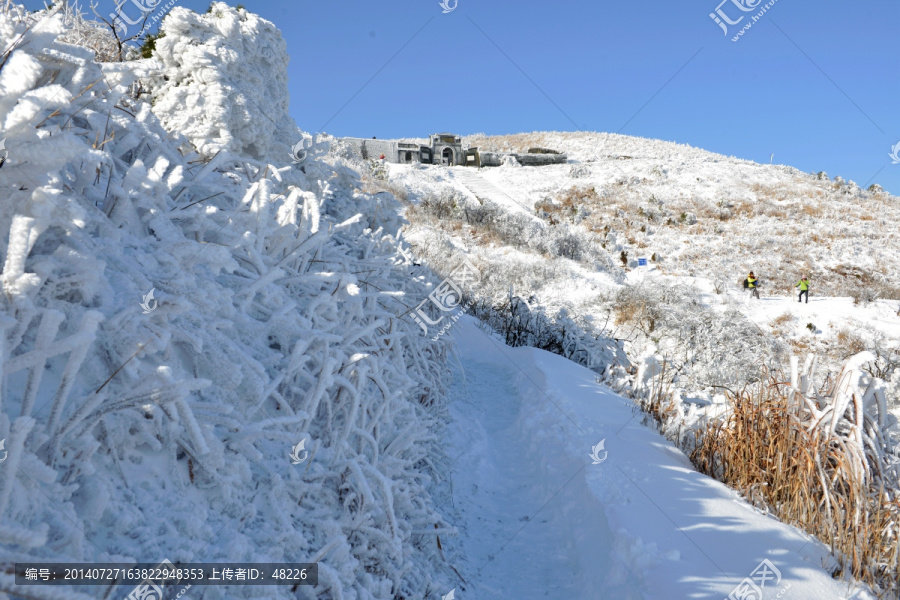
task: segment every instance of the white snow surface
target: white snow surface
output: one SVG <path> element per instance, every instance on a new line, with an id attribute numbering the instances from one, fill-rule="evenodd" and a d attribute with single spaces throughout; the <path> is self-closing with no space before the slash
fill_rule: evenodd
<path id="1" fill-rule="evenodd" d="M 447 451 L 453 456 L 452 499 L 460 520 L 460 539 L 453 543 L 466 584 L 460 584 L 456 597 L 468 600 L 567 598 L 589 599 L 666 600 L 725 598 L 766 559 L 780 572 L 779 580 L 768 580 L 761 599 L 789 598 L 793 600 L 871 599 L 869 592 L 833 579 L 823 566 L 831 564 L 826 546 L 752 507 L 726 486 L 695 471 L 684 454 L 653 430 L 641 425 L 633 403 L 596 382 L 596 373 L 546 351 L 529 348 L 511 348 L 467 318 L 457 323 L 453 330 L 462 359 L 451 390 L 451 425 Z M 597 465 L 590 456 L 593 446 L 604 440 Z"/>
<path id="2" fill-rule="evenodd" d="M 493 202 L 510 212 L 528 215 L 537 220 L 533 213 L 533 207 L 528 203 L 517 200 L 492 183 L 485 172 L 467 167 L 458 166 L 451 169 L 452 178 L 474 199 Z"/>

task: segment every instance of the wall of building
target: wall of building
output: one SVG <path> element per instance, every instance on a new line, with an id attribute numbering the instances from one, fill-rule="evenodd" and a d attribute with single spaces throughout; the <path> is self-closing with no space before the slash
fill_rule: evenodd
<path id="1" fill-rule="evenodd" d="M 552 164 L 561 164 L 567 162 L 567 155 L 560 153 L 548 154 L 527 153 L 523 154 L 515 154 L 513 155 L 521 165 L 526 166 L 540 166 Z"/>
<path id="2" fill-rule="evenodd" d="M 422 147 L 417 144 L 403 142 L 399 142 L 398 147 L 396 160 L 401 163 L 417 163 L 427 161 L 428 157 L 427 152 L 423 158 L 422 151 Z"/>
<path id="3" fill-rule="evenodd" d="M 384 140 L 360 138 L 340 138 L 345 142 L 364 159 L 378 159 L 383 153 L 387 160 L 392 162 L 396 162 L 398 158 L 398 142 L 390 140 Z"/>
<path id="4" fill-rule="evenodd" d="M 503 155 L 499 153 L 493 152 L 479 152 L 480 163 L 481 167 L 498 167 L 502 165 Z"/>

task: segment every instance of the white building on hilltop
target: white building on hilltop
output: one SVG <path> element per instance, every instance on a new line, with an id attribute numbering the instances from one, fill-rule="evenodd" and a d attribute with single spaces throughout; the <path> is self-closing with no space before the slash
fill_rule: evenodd
<path id="1" fill-rule="evenodd" d="M 410 141 L 355 138 L 340 138 L 356 153 L 364 160 L 383 160 L 387 162 L 405 164 L 414 163 L 431 164 L 447 166 L 499 166 L 504 156 L 513 156 L 520 164 L 535 166 L 567 162 L 567 155 L 551 150 L 535 148 L 523 154 L 510 154 L 491 152 L 479 152 L 478 147 L 464 148 L 461 136 L 449 133 L 438 133 L 430 135 L 427 145 Z"/>
<path id="2" fill-rule="evenodd" d="M 421 145 L 417 143 L 397 140 L 385 140 L 357 138 L 341 138 L 366 160 L 384 158 L 387 162 L 402 163 L 413 163 L 436 164 L 450 166 L 465 164 L 465 154 L 460 136 L 448 133 L 432 134 L 429 139 L 429 145 Z"/>

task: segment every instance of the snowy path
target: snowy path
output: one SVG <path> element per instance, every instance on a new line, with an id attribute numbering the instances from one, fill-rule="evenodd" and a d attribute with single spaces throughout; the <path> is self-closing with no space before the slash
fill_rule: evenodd
<path id="1" fill-rule="evenodd" d="M 457 429 L 454 446 L 461 452 L 453 476 L 456 506 L 465 517 L 467 572 L 479 581 L 475 597 L 482 599 L 583 597 L 580 592 L 585 589 L 600 589 L 607 574 L 604 569 L 610 562 L 607 555 L 613 537 L 603 517 L 602 508 L 587 488 L 583 475 L 585 463 L 556 451 L 552 445 L 542 446 L 541 436 L 523 436 L 531 427 L 528 414 L 523 413 L 522 395 L 529 393 L 527 381 L 513 364 L 479 362 L 484 356 L 464 359 L 465 384 L 453 410 Z M 569 515 L 579 515 L 586 511 L 596 515 L 573 532 Z M 576 430 L 572 424 L 563 424 L 564 431 Z M 556 494 L 564 488 L 566 495 Z"/>
<path id="2" fill-rule="evenodd" d="M 770 324 L 772 320 L 788 313 L 803 327 L 809 322 L 814 323 L 821 331 L 831 324 L 842 326 L 852 323 L 857 326 L 869 327 L 895 338 L 900 337 L 900 314 L 898 314 L 898 302 L 891 300 L 877 300 L 873 302 L 855 305 L 850 297 L 826 297 L 812 296 L 808 303 L 798 303 L 796 295 L 790 296 L 764 296 L 758 301 L 750 302 L 749 297 L 741 297 L 749 317 L 760 325 Z"/>
<path id="3" fill-rule="evenodd" d="M 486 179 L 475 169 L 471 167 L 455 167 L 451 169 L 454 179 L 469 191 L 474 197 L 489 201 L 499 205 L 514 213 L 521 213 L 526 214 L 540 221 L 533 213 L 532 203 L 526 198 L 514 198 Z"/>
<path id="4" fill-rule="evenodd" d="M 657 433 L 640 425 L 631 403 L 595 383 L 595 374 L 558 356 L 528 348 L 510 348 L 484 334 L 466 318 L 454 327 L 464 372 L 456 374 L 451 407 L 450 455 L 456 457 L 452 473 L 453 499 L 461 535 L 450 554 L 468 583 L 460 583 L 455 596 L 458 600 L 528 599 L 724 599 L 767 558 L 781 573 L 764 588 L 761 600 L 869 599 L 865 592 L 854 592 L 830 577 L 821 564 L 829 564 L 826 549 L 794 529 L 753 509 L 723 485 L 694 471 L 685 456 Z M 601 464 L 591 464 L 590 448 L 604 438 L 607 455 Z"/>

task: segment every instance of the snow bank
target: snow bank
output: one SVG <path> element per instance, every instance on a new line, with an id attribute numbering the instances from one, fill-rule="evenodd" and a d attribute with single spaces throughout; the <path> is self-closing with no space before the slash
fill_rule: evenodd
<path id="1" fill-rule="evenodd" d="M 15 45 L 0 75 L 0 134 L 9 153 L 0 171 L 4 200 L 0 215 L 2 310 L 0 317 L 0 434 L 10 455 L 0 466 L 0 561 L 185 561 L 320 562 L 319 587 L 299 590 L 301 597 L 360 599 L 424 596 L 440 579 L 434 537 L 423 532 L 443 522 L 428 495 L 444 384 L 445 342 L 432 343 L 401 313 L 425 295 L 428 271 L 412 265 L 397 236 L 396 205 L 358 191 L 359 176 L 338 162 L 312 156 L 300 165 L 289 164 L 289 143 L 302 135 L 289 120 L 283 71 L 284 45 L 272 24 L 217 2 L 206 16 L 176 8 L 165 22 L 159 59 L 99 66 L 87 50 L 55 40 L 66 30 L 60 15 L 0 10 L 0 46 Z M 204 598 L 297 598 L 288 588 L 248 588 L 206 587 Z M 55 598 L 101 597 L 107 589 L 99 587 L 75 592 L 53 587 Z M 294 466 L 289 457 L 292 447 L 305 439 L 309 460 Z M 51 597 L 50 592 L 31 586 L 28 597 Z M 14 589 L 5 577 L 0 590 Z"/>
<path id="2" fill-rule="evenodd" d="M 173 8 L 159 29 L 164 37 L 157 40 L 154 56 L 162 65 L 165 78 L 153 91 L 154 112 L 159 115 L 166 129 L 184 134 L 204 157 L 225 150 L 259 159 L 269 155 L 283 157 L 296 139 L 297 126 L 288 113 L 287 67 L 289 60 L 285 43 L 275 25 L 245 10 L 237 10 L 222 3 L 213 3 L 210 12 L 202 15 L 181 7 Z"/>

